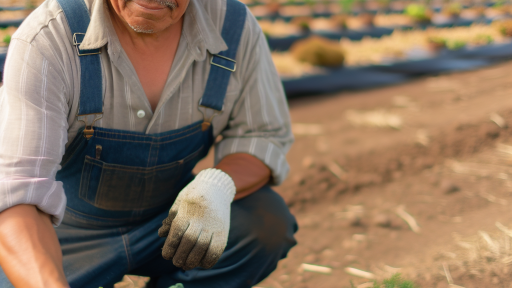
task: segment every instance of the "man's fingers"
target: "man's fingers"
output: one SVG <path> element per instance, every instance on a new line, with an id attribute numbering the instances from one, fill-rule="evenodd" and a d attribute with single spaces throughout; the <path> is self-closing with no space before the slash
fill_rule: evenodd
<path id="1" fill-rule="evenodd" d="M 159 228 L 158 233 L 159 237 L 167 237 L 171 227 L 172 223 L 178 212 L 178 209 L 179 205 L 176 201 L 171 208 L 168 215 L 162 222 L 162 226 Z"/>
<path id="2" fill-rule="evenodd" d="M 169 260 L 174 256 L 177 249 L 183 236 L 189 225 L 188 221 L 183 220 L 185 219 L 176 218 L 172 225 L 169 233 L 163 247 L 162 251 L 162 255 L 164 259 Z"/>
<path id="3" fill-rule="evenodd" d="M 213 267 L 217 262 L 220 258 L 224 250 L 227 243 L 227 237 L 228 236 L 223 233 L 213 234 L 212 240 L 204 258 L 202 259 L 201 263 L 201 267 L 205 269 L 209 269 Z"/>
<path id="4" fill-rule="evenodd" d="M 202 226 L 197 224 L 192 223 L 184 234 L 180 242 L 175 254 L 173 258 L 173 264 L 177 267 L 182 267 L 185 263 L 190 253 L 196 244 L 199 238 L 201 231 Z"/>
<path id="5" fill-rule="evenodd" d="M 177 215 L 178 213 L 179 203 L 175 202 L 172 206 L 170 210 L 169 211 L 168 217 L 165 219 L 164 219 L 162 223 L 164 224 L 171 225 L 172 222 Z"/>
<path id="6" fill-rule="evenodd" d="M 199 266 L 204 256 L 210 245 L 211 240 L 212 236 L 211 233 L 206 232 L 203 230 L 200 235 L 195 246 L 189 254 L 187 259 L 185 263 L 182 268 L 185 270 L 190 270 L 195 268 Z"/>
<path id="7" fill-rule="evenodd" d="M 159 237 L 167 237 L 171 227 L 171 225 L 164 224 L 159 228 L 158 233 Z"/>

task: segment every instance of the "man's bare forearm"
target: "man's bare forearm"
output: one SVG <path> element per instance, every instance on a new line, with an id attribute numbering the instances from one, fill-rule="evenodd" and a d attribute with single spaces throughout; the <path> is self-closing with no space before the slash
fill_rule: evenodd
<path id="1" fill-rule="evenodd" d="M 237 153 L 228 155 L 221 160 L 215 168 L 219 169 L 230 175 L 234 182 L 236 187 L 236 194 L 234 200 L 237 200 L 245 197 L 255 192 L 268 183 L 271 178 L 271 171 L 261 160 L 249 154 L 241 153 Z"/>
<path id="2" fill-rule="evenodd" d="M 8 209 L 0 213 L 0 265 L 8 278 L 15 287 L 54 287 L 58 288 L 63 287 L 69 287 L 65 278 L 62 263 L 62 254 L 59 242 L 51 221 L 50 216 L 39 210 L 34 205 L 19 205 Z"/>

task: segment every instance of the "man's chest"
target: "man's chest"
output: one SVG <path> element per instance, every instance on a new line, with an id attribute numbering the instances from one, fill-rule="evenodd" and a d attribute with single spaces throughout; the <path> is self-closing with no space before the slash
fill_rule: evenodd
<path id="1" fill-rule="evenodd" d="M 208 60 L 199 61 L 190 55 L 185 47 L 182 51 L 178 51 L 171 70 L 164 79 L 165 83 L 156 109 L 152 109 L 150 102 L 139 79 L 135 68 L 128 60 L 125 54 L 116 59 L 109 58 L 107 53 L 102 53 L 103 103 L 103 118 L 95 124 L 105 128 L 140 132 L 150 134 L 161 133 L 181 128 L 203 119 L 203 115 L 198 108 L 198 104 L 204 93 L 210 70 L 210 64 Z M 227 124 L 230 115 L 236 102 L 240 95 L 240 88 L 238 75 L 233 75 L 230 80 L 224 103 L 224 112 L 214 118 L 214 134 L 217 135 Z M 72 140 L 83 123 L 75 118 L 79 97 L 79 90 L 75 89 L 68 121 L 69 125 L 68 134 L 68 140 Z M 79 87 L 79 80 L 75 77 L 75 88 Z"/>
<path id="2" fill-rule="evenodd" d="M 148 101 L 152 110 L 155 111 L 168 80 L 178 47 L 178 41 L 170 43 L 164 50 L 160 49 L 157 51 L 144 51 L 142 52 L 135 47 L 126 45 L 124 50 L 126 55 L 133 67 L 133 69 Z"/>
<path id="3" fill-rule="evenodd" d="M 155 111 L 167 81 L 169 73 L 171 69 L 174 56 L 170 57 L 167 55 L 162 55 L 162 57 L 154 58 L 149 59 L 134 55 L 135 57 L 130 58 L 133 66 L 146 97 L 148 100 L 152 110 Z"/>

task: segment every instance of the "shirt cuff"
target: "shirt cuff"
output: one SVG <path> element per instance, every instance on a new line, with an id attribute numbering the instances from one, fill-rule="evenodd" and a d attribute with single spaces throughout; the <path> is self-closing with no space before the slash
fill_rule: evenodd
<path id="1" fill-rule="evenodd" d="M 215 166 L 227 155 L 238 153 L 247 153 L 257 158 L 269 167 L 272 173 L 271 185 L 280 185 L 286 178 L 289 172 L 289 165 L 286 159 L 286 153 L 283 148 L 266 138 L 224 138 L 223 140 L 216 144 L 215 151 Z"/>
<path id="2" fill-rule="evenodd" d="M 18 205 L 31 205 L 35 206 L 40 210 L 47 214 L 52 216 L 52 224 L 56 227 L 62 222 L 66 206 L 66 196 L 64 192 L 62 182 L 48 179 L 13 179 L 5 180 L 3 184 L 6 184 L 2 187 L 7 189 L 0 189 L 0 212 Z"/>

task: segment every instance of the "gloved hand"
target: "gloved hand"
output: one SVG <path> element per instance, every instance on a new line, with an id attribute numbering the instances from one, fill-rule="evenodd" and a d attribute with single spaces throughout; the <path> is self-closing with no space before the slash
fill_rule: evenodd
<path id="1" fill-rule="evenodd" d="M 169 216 L 163 221 L 158 233 L 160 237 L 167 237 L 163 248 L 162 257 L 168 260 L 172 259 L 175 266 L 188 270 L 201 266 L 202 268 L 209 269 L 215 265 L 224 251 L 227 241 L 230 224 L 230 209 L 236 190 L 234 183 L 230 176 L 218 169 L 207 169 L 200 172 L 179 194 L 169 212 Z"/>

